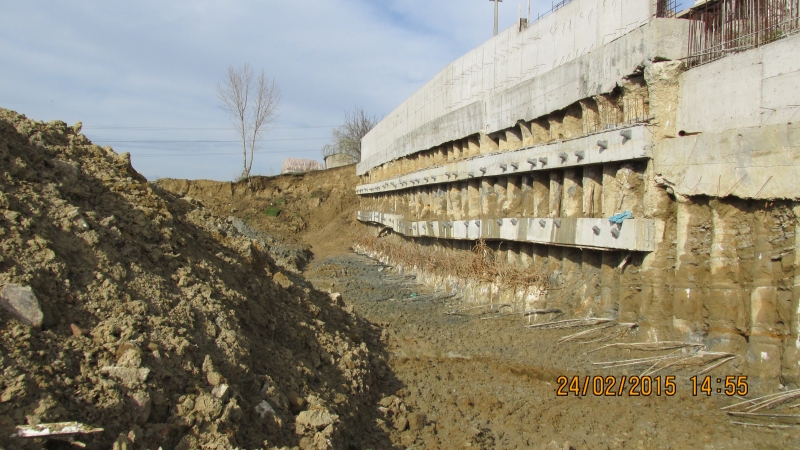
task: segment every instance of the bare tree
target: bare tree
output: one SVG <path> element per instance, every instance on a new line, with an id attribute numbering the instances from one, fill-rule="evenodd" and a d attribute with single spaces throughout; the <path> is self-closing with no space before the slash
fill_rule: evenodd
<path id="1" fill-rule="evenodd" d="M 363 108 L 356 108 L 351 112 L 345 112 L 345 122 L 332 131 L 332 142 L 324 146 L 322 150 L 323 158 L 336 154 L 343 154 L 354 163 L 360 162 L 361 158 L 361 140 L 379 121 L 378 117 L 367 114 Z"/>
<path id="2" fill-rule="evenodd" d="M 239 135 L 242 143 L 243 157 L 243 169 L 241 179 L 249 178 L 252 167 L 254 154 L 258 148 L 260 137 L 269 130 L 270 126 L 277 117 L 276 110 L 280 104 L 281 96 L 280 90 L 274 80 L 267 77 L 263 68 L 257 77 L 248 63 L 240 67 L 229 66 L 226 78 L 217 85 L 217 92 L 223 108 L 228 114 L 235 129 Z"/>

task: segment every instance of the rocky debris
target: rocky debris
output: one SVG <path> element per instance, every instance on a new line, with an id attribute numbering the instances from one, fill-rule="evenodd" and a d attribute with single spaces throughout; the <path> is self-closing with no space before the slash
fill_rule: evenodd
<path id="1" fill-rule="evenodd" d="M 131 388 L 145 382 L 150 373 L 150 369 L 118 366 L 105 366 L 101 368 L 101 372 L 102 372 L 121 381 L 126 387 Z"/>
<path id="2" fill-rule="evenodd" d="M 415 431 L 421 430 L 425 426 L 426 418 L 425 414 L 419 413 L 412 413 L 408 415 L 408 426 L 410 430 Z"/>
<path id="3" fill-rule="evenodd" d="M 338 416 L 324 409 L 315 409 L 308 411 L 302 411 L 295 419 L 297 434 L 303 434 L 311 430 L 321 430 L 335 422 L 338 418 Z"/>
<path id="4" fill-rule="evenodd" d="M 43 319 L 43 314 L 38 301 L 32 290 L 29 286 L 24 286 L 16 284 L 6 284 L 0 292 L 0 306 L 12 313 L 16 318 L 26 325 L 37 328 L 41 327 Z"/>
<path id="5" fill-rule="evenodd" d="M 146 180 L 131 167 L 130 157 L 92 144 L 78 129 L 59 121 L 41 123 L 0 108 L 0 286 L 29 286 L 38 301 L 39 325 L 27 325 L 5 313 L 0 316 L 0 434 L 10 435 L 17 425 L 73 420 L 105 429 L 85 437 L 89 448 L 249 448 L 295 446 L 305 437 L 312 445 L 342 447 L 367 441 L 374 433 L 372 386 L 377 383 L 376 369 L 386 362 L 374 349 L 379 344 L 370 327 L 355 315 L 332 304 L 327 294 L 316 290 L 299 275 L 286 276 L 299 268 L 308 254 L 218 216 L 191 197 L 175 195 Z M 294 415 L 322 405 L 331 416 L 347 417 L 301 437 L 296 434 Z M 3 447 L 39 449 L 48 443 L 44 440 Z"/>

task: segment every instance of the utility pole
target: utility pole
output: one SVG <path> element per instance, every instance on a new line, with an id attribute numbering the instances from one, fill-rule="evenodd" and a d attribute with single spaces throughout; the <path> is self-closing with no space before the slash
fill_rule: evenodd
<path id="1" fill-rule="evenodd" d="M 504 0 L 490 0 L 488 1 L 493 1 L 495 3 L 494 14 L 494 36 L 498 36 L 498 17 L 499 11 L 498 6 L 499 2 L 501 2 Z"/>

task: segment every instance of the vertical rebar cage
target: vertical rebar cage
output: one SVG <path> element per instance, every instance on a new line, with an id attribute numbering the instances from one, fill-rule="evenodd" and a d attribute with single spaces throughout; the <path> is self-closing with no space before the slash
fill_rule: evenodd
<path id="1" fill-rule="evenodd" d="M 688 55 L 686 62 L 688 67 L 698 66 L 734 53 L 758 47 L 795 33 L 800 29 L 800 0 L 713 0 L 695 8 L 685 17 L 693 22 L 690 28 Z"/>

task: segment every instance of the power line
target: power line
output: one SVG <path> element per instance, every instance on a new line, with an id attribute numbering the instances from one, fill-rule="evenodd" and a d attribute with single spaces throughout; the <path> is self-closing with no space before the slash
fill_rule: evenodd
<path id="1" fill-rule="evenodd" d="M 82 126 L 82 129 L 96 129 L 119 130 L 157 130 L 161 131 L 184 130 L 204 131 L 207 130 L 211 131 L 224 130 L 229 131 L 233 129 L 230 127 L 222 128 L 206 127 L 194 128 L 172 127 L 151 127 L 129 126 L 131 127 L 123 126 L 87 126 Z M 329 126 L 304 126 L 282 127 L 272 127 L 269 129 L 299 129 L 322 128 L 333 128 L 339 125 L 331 125 Z"/>
<path id="2" fill-rule="evenodd" d="M 97 141 L 104 143 L 241 143 L 241 140 L 104 140 L 98 139 Z M 313 138 L 298 138 L 276 139 L 265 139 L 257 140 L 257 142 L 295 141 L 314 140 L 327 140 L 331 137 L 317 137 Z"/>
<path id="3" fill-rule="evenodd" d="M 167 157 L 202 156 L 236 155 L 241 153 L 239 152 L 216 152 L 212 153 L 208 152 L 202 152 L 200 153 L 189 153 L 167 154 L 132 154 L 132 158 L 145 157 Z M 282 153 L 293 153 L 310 152 L 312 151 L 317 152 L 321 149 L 307 149 L 303 150 L 285 150 L 262 152 L 257 153 L 263 155 Z"/>

